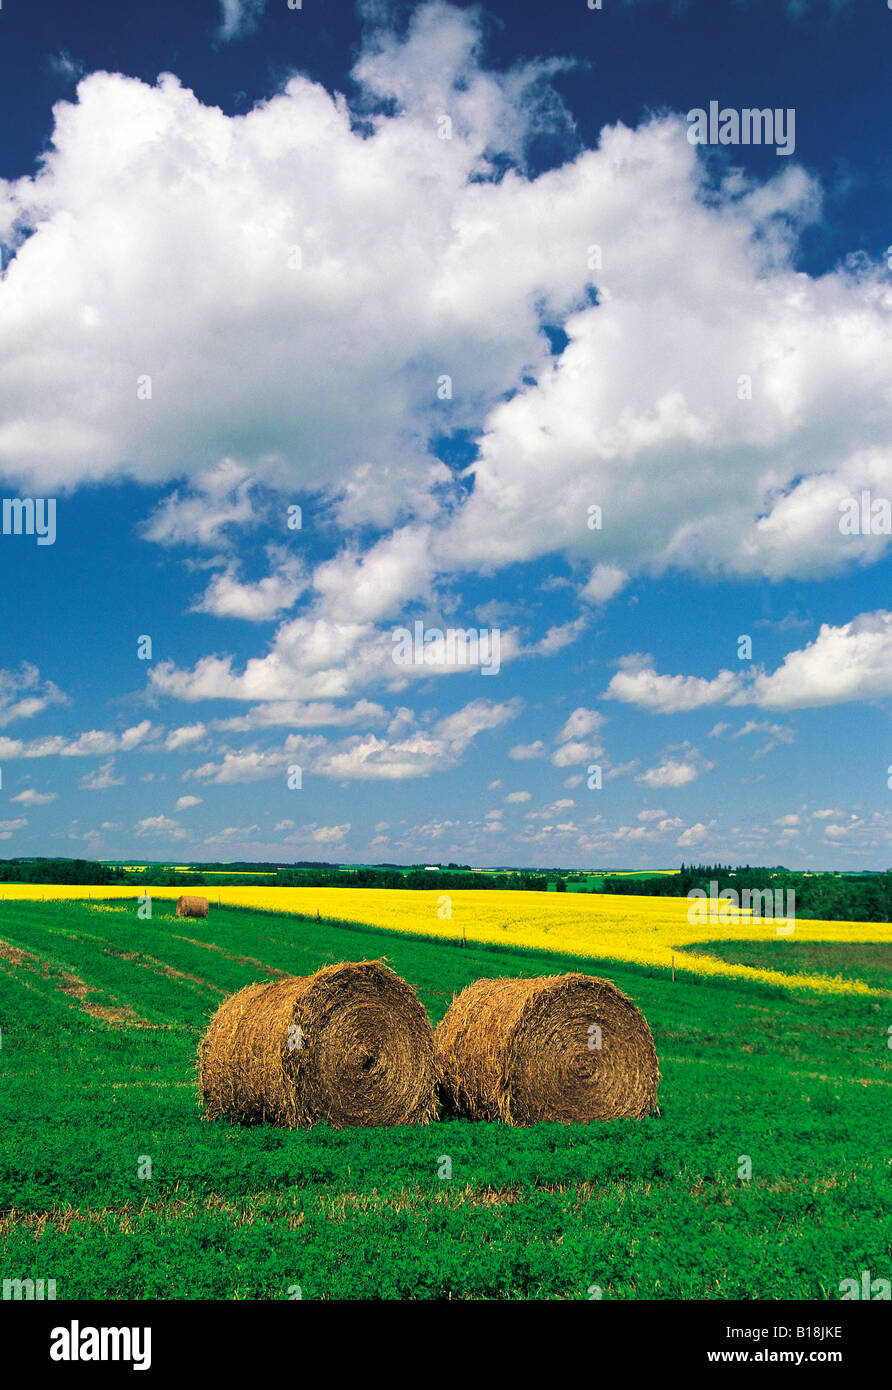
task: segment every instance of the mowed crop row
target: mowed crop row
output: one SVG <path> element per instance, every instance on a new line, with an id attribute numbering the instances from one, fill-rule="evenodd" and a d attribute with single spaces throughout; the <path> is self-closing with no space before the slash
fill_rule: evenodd
<path id="1" fill-rule="evenodd" d="M 176 920 L 171 903 L 157 904 L 151 921 L 139 921 L 133 903 L 0 903 L 0 1030 L 0 1276 L 57 1280 L 57 1298 L 178 1298 L 308 1298 L 590 1298 L 597 1288 L 604 1298 L 838 1298 L 840 1282 L 868 1269 L 885 1278 L 892 1263 L 888 1134 L 892 1117 L 892 1052 L 887 1048 L 888 1003 L 871 996 L 781 989 L 751 980 L 689 974 L 672 981 L 663 967 L 426 939 L 305 919 L 217 908 L 206 921 Z M 557 974 L 573 968 L 612 978 L 651 1023 L 663 1075 L 659 1117 L 588 1125 L 539 1125 L 527 1130 L 458 1120 L 394 1129 L 291 1131 L 202 1119 L 195 1074 L 196 1044 L 221 997 L 255 980 L 307 974 L 325 963 L 385 955 L 438 1023 L 455 992 L 479 977 Z M 827 946 L 782 942 L 784 957 L 797 976 L 835 967 Z M 861 949 L 864 970 L 878 978 L 888 946 Z"/>
<path id="2" fill-rule="evenodd" d="M 371 926 L 454 941 L 463 937 L 480 943 L 551 951 L 580 956 L 595 955 L 633 963 L 670 967 L 674 954 L 676 967 L 705 975 L 722 975 L 833 992 L 873 992 L 862 981 L 817 975 L 785 975 L 766 967 L 752 967 L 691 951 L 691 947 L 711 940 L 771 942 L 779 939 L 778 925 L 771 921 L 754 922 L 750 914 L 727 906 L 718 922 L 688 922 L 689 903 L 685 899 L 613 895 L 554 894 L 499 890 L 407 891 L 394 889 L 219 887 L 205 890 L 211 905 L 238 906 Z M 0 884 L 0 902 L 19 900 L 71 900 L 88 897 L 108 899 L 135 898 L 141 892 L 158 899 L 177 898 L 181 888 L 80 887 Z M 797 920 L 792 933 L 797 941 L 824 943 L 879 943 L 890 940 L 889 924 L 830 922 Z"/>

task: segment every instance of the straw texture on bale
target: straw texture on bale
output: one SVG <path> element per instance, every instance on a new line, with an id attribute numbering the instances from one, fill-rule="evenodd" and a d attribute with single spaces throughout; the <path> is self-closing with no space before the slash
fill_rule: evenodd
<path id="1" fill-rule="evenodd" d="M 608 980 L 573 973 L 559 976 L 524 979 L 482 979 L 467 987 L 453 1002 L 438 1027 L 436 1036 L 441 1095 L 451 1112 L 473 1119 L 500 1120 L 519 1126 L 545 1121 L 584 1122 L 624 1117 L 645 1118 L 655 1107 L 660 1073 L 650 1027 L 634 1003 Z"/>
<path id="2" fill-rule="evenodd" d="M 176 911 L 176 917 L 207 917 L 209 910 L 208 900 L 198 896 L 182 895 L 177 898 Z"/>
<path id="3" fill-rule="evenodd" d="M 228 1114 L 249 1122 L 267 1121 L 292 1128 L 305 1128 L 324 1120 L 336 1128 L 426 1123 L 437 1113 L 435 1045 L 433 1031 L 425 1010 L 409 985 L 380 961 L 331 964 L 310 976 L 253 984 L 225 1000 L 212 1019 L 199 1048 L 199 1081 L 209 1119 Z"/>

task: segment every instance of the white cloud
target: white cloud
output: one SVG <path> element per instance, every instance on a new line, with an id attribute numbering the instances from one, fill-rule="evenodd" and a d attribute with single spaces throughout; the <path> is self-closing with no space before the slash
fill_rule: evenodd
<path id="1" fill-rule="evenodd" d="M 152 817 L 147 817 L 137 822 L 134 828 L 136 835 L 159 839 L 163 838 L 180 840 L 188 837 L 188 833 L 174 820 L 163 815 L 159 815 Z"/>
<path id="2" fill-rule="evenodd" d="M 583 600 L 597 604 L 605 603 L 622 589 L 628 581 L 628 576 L 624 570 L 613 564 L 599 564 L 594 567 L 587 583 L 580 592 L 580 596 Z"/>
<path id="3" fill-rule="evenodd" d="M 551 656 L 564 649 L 576 641 L 586 626 L 587 620 L 584 614 L 576 619 L 565 623 L 551 626 L 542 639 L 529 648 L 524 649 L 526 654 L 533 654 L 543 656 Z"/>
<path id="4" fill-rule="evenodd" d="M 493 179 L 494 154 L 521 160 L 530 134 L 569 125 L 550 79 L 562 65 L 551 61 L 500 73 L 482 67 L 480 19 L 471 11 L 424 3 L 413 10 L 405 37 L 371 30 L 353 73 L 368 120 L 354 121 L 346 101 L 298 75 L 277 95 L 238 118 L 203 105 L 168 73 L 153 87 L 119 74 L 95 72 L 79 83 L 77 102 L 57 104 L 52 144 L 36 175 L 0 185 L 0 234 L 16 252 L 2 283 L 4 415 L 0 428 L 0 469 L 42 491 L 126 473 L 148 483 L 209 474 L 233 438 L 240 457 L 227 463 L 235 495 L 180 492 L 149 525 L 156 539 L 216 537 L 233 508 L 247 521 L 246 479 L 334 502 L 350 527 L 440 523 L 414 584 L 419 593 L 432 576 L 562 552 L 593 569 L 586 597 L 600 603 L 628 576 L 677 566 L 697 574 L 812 576 L 858 566 L 887 552 L 888 537 L 841 535 L 838 501 L 862 485 L 888 495 L 892 472 L 888 287 L 883 266 L 860 263 L 815 278 L 797 270 L 797 237 L 820 213 L 820 188 L 793 162 L 760 186 L 735 173 L 716 189 L 679 113 L 603 129 L 597 146 L 532 179 L 519 167 Z M 465 491 L 429 450 L 446 417 L 435 383 L 446 365 L 454 385 L 448 428 L 466 428 L 480 446 Z M 223 33 L 241 33 L 251 8 L 226 0 Z M 552 357 L 542 323 L 562 323 L 570 343 Z M 604 253 L 603 270 L 587 265 L 594 226 Z M 604 527 L 588 530 L 594 476 Z M 136 380 L 152 375 L 152 399 L 137 400 Z M 453 139 L 438 140 L 437 117 L 452 117 Z M 44 387 L 47 361 L 58 389 L 48 409 Z M 752 377 L 752 399 L 738 397 L 739 375 Z M 345 595 L 340 571 L 332 576 L 332 603 Z"/>
<path id="5" fill-rule="evenodd" d="M 294 762 L 306 773 L 340 781 L 363 780 L 396 781 L 428 776 L 455 766 L 480 732 L 497 729 L 517 716 L 523 704 L 518 698 L 499 704 L 481 697 L 426 728 L 411 724 L 394 737 L 363 733 L 330 743 L 321 735 L 289 734 L 283 747 L 260 750 L 225 751 L 222 761 L 205 763 L 185 775 L 213 784 L 246 783 L 286 775 L 286 768 Z"/>
<path id="6" fill-rule="evenodd" d="M 863 614 L 838 627 L 823 623 L 817 638 L 803 649 L 788 653 L 782 665 L 772 674 L 757 673 L 752 691 L 753 700 L 764 708 L 785 709 L 807 708 L 853 701 L 865 701 L 892 697 L 892 612 L 880 610 Z"/>
<path id="7" fill-rule="evenodd" d="M 351 824 L 348 822 L 340 825 L 318 826 L 312 831 L 311 836 L 312 842 L 330 845 L 343 843 L 351 828 Z"/>
<path id="8" fill-rule="evenodd" d="M 97 769 L 84 775 L 77 784 L 82 790 L 99 791 L 124 784 L 125 778 L 114 775 L 116 771 L 113 759 L 109 759 Z"/>
<path id="9" fill-rule="evenodd" d="M 824 833 L 827 838 L 834 840 L 843 840 L 859 829 L 863 826 L 863 821 L 857 817 L 853 817 L 850 822 L 845 824 L 837 823 L 829 823 L 825 825 Z"/>
<path id="10" fill-rule="evenodd" d="M 710 827 L 699 822 L 682 832 L 676 841 L 677 847 L 689 847 L 700 843 L 704 840 L 708 838 Z"/>
<path id="11" fill-rule="evenodd" d="M 306 703 L 286 700 L 271 702 L 255 706 L 244 715 L 213 721 L 212 726 L 215 730 L 225 732 L 247 732 L 271 727 L 305 728 L 379 724 L 387 721 L 387 712 L 380 704 L 363 699 L 350 706 L 338 706 L 330 701 Z M 394 732 L 391 724 L 388 732 Z"/>
<path id="12" fill-rule="evenodd" d="M 647 771 L 636 776 L 635 780 L 640 784 L 652 787 L 680 787 L 693 781 L 704 771 L 712 770 L 713 764 L 709 762 L 702 763 L 693 758 L 670 758 Z"/>
<path id="13" fill-rule="evenodd" d="M 12 820 L 0 821 L 0 840 L 5 840 L 11 838 L 14 833 L 28 825 L 28 818 L 19 818 Z"/>
<path id="14" fill-rule="evenodd" d="M 41 681 L 39 669 L 30 662 L 23 662 L 18 670 L 6 669 L 0 670 L 0 727 L 4 727 L 16 720 L 31 718 L 45 710 L 48 706 L 67 703 L 67 698 L 52 681 Z"/>
<path id="15" fill-rule="evenodd" d="M 462 750 L 482 731 L 496 729 L 517 717 L 522 709 L 523 702 L 518 698 L 499 704 L 479 697 L 453 714 L 440 720 L 436 727 L 437 735 Z"/>
<path id="16" fill-rule="evenodd" d="M 513 804 L 518 804 L 527 802 L 531 800 L 531 793 L 527 791 L 517 791 L 508 794 L 505 798 L 506 803 Z"/>
<path id="17" fill-rule="evenodd" d="M 407 40 L 370 39 L 357 67 L 360 105 L 402 103 L 404 109 L 356 123 L 344 99 L 299 74 L 247 114 L 232 117 L 201 103 L 169 73 L 152 86 L 116 73 L 94 72 L 79 83 L 76 103 L 58 103 L 52 145 L 37 177 L 0 184 L 0 235 L 18 250 L 0 293 L 8 338 L 2 361 L 5 407 L 0 436 L 0 469 L 57 485 L 126 474 L 154 483 L 215 469 L 229 440 L 239 440 L 233 469 L 297 495 L 322 491 L 340 500 L 347 524 L 395 525 L 400 515 L 431 516 L 439 509 L 433 489 L 453 487 L 450 471 L 426 447 L 445 418 L 436 383 L 446 361 L 457 388 L 449 413 L 450 429 L 468 424 L 546 353 L 537 294 L 568 304 L 577 296 L 565 266 L 556 273 L 545 245 L 526 254 L 520 280 L 487 226 L 492 192 L 508 217 L 515 197 L 479 180 L 491 167 L 486 151 L 520 151 L 528 131 L 561 122 L 560 102 L 544 84 L 555 63 L 490 75 L 477 68 L 478 19 L 445 6 L 421 5 L 411 17 Z M 149 530 L 158 540 L 213 535 L 225 519 L 206 526 L 204 493 L 193 516 L 181 490 Z M 58 388 L 53 409 L 41 406 L 34 358 L 52 361 Z M 224 33 L 241 33 L 249 8 L 228 2 Z M 438 139 L 437 117 L 445 109 L 454 119 L 453 140 Z M 152 377 L 152 399 L 137 399 L 138 378 Z"/>
<path id="18" fill-rule="evenodd" d="M 522 702 L 514 700 L 498 705 L 481 698 L 439 721 L 431 730 L 417 729 L 393 740 L 380 738 L 371 734 L 357 736 L 327 748 L 314 757 L 311 768 L 315 773 L 338 780 L 400 780 L 426 776 L 448 769 L 456 764 L 479 733 L 500 727 L 518 715 Z"/>
<path id="19" fill-rule="evenodd" d="M 614 698 L 657 714 L 686 711 L 721 702 L 736 705 L 754 704 L 767 709 L 797 709 L 857 701 L 892 698 L 892 611 L 879 610 L 862 614 L 841 625 L 822 624 L 818 636 L 804 648 L 787 654 L 781 666 L 772 673 L 756 670 L 745 679 L 726 669 L 710 680 L 698 677 L 658 675 L 649 659 L 633 655 L 622 659 L 622 669 L 611 679 L 604 698 Z M 760 731 L 769 735 L 769 744 L 756 756 L 762 756 L 779 743 L 791 743 L 796 735 L 787 725 L 750 720 L 732 736 L 736 738 Z M 731 727 L 722 722 L 714 726 L 710 736 L 718 736 Z"/>
<path id="20" fill-rule="evenodd" d="M 192 808 L 198 805 L 202 804 L 202 798 L 192 795 L 183 795 L 178 798 L 175 805 L 175 810 L 180 811 Z"/>
<path id="21" fill-rule="evenodd" d="M 176 489 L 159 504 L 141 529 L 145 539 L 164 545 L 186 545 L 196 547 L 219 546 L 225 542 L 225 528 L 233 526 L 242 527 L 260 522 L 262 516 L 255 508 L 251 498 L 252 480 L 243 466 L 227 458 L 212 467 L 199 471 L 193 481 L 193 491 L 183 496 Z"/>
<path id="22" fill-rule="evenodd" d="M 225 827 L 221 830 L 206 837 L 204 844 L 225 843 L 230 843 L 234 841 L 250 842 L 252 836 L 259 832 L 260 828 L 256 823 L 246 827 L 234 826 Z"/>
<path id="23" fill-rule="evenodd" d="M 317 612 L 335 622 L 364 623 L 403 616 L 406 602 L 416 597 L 428 597 L 432 569 L 430 529 L 426 527 L 405 527 L 379 541 L 363 556 L 349 549 L 317 567 L 313 576 L 313 585 L 320 596 Z"/>
<path id="24" fill-rule="evenodd" d="M 49 804 L 58 797 L 58 793 L 42 793 L 30 788 L 28 788 L 17 794 L 11 797 L 10 802 L 17 803 L 27 806 L 39 806 Z"/>
<path id="25" fill-rule="evenodd" d="M 256 622 L 269 621 L 293 606 L 305 588 L 302 563 L 299 558 L 290 555 L 280 547 L 270 546 L 267 551 L 273 571 L 258 581 L 243 583 L 238 578 L 238 565 L 230 562 L 221 573 L 214 575 L 201 599 L 194 604 L 191 611 L 208 613 L 220 618 L 233 618 Z"/>
<path id="26" fill-rule="evenodd" d="M 130 751 L 161 733 L 147 719 L 119 734 L 110 731 L 90 730 L 72 738 L 61 735 L 49 735 L 26 741 L 0 736 L 0 758 L 12 759 L 25 758 L 41 758 L 51 756 L 74 757 L 99 756 L 120 751 Z"/>
<path id="27" fill-rule="evenodd" d="M 735 739 L 754 733 L 768 734 L 775 742 L 793 743 L 795 736 L 794 730 L 788 726 L 767 721 L 749 720 L 731 736 Z"/>
<path id="28" fill-rule="evenodd" d="M 712 704 L 726 702 L 740 688 L 740 678 L 729 670 L 723 670 L 712 680 L 691 676 L 659 675 L 651 665 L 640 665 L 637 657 L 623 658 L 622 669 L 613 676 L 604 694 L 604 698 L 620 700 L 651 712 L 664 714 L 697 709 Z"/>
<path id="29" fill-rule="evenodd" d="M 200 722 L 191 725 L 187 725 L 171 730 L 166 737 L 164 746 L 167 751 L 175 751 L 186 748 L 190 748 L 201 741 L 206 737 L 207 731 L 205 724 Z"/>
<path id="30" fill-rule="evenodd" d="M 601 756 L 603 749 L 599 743 L 585 740 L 573 740 L 562 743 L 552 754 L 551 763 L 557 767 L 569 767 L 588 762 Z"/>
<path id="31" fill-rule="evenodd" d="M 590 709 L 580 706 L 575 709 L 568 718 L 556 737 L 558 742 L 563 742 L 573 739 L 585 738 L 599 729 L 604 720 L 599 711 Z"/>
<path id="32" fill-rule="evenodd" d="M 131 751 L 152 737 L 156 736 L 160 731 L 153 727 L 149 719 L 145 719 L 138 724 L 127 729 L 120 735 L 117 745 L 122 751 Z M 83 735 L 81 739 L 87 739 L 92 735 Z"/>
<path id="33" fill-rule="evenodd" d="M 545 744 L 540 739 L 529 744 L 516 745 L 509 750 L 508 755 L 511 759 L 519 761 L 539 759 L 546 756 Z"/>

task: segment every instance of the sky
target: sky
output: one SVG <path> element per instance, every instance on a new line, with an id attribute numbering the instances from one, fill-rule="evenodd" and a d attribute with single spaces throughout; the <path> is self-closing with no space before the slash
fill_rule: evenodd
<path id="1" fill-rule="evenodd" d="M 636 869 L 715 860 L 814 869 L 885 869 L 892 863 L 892 521 L 892 217 L 888 144 L 892 8 L 856 0 L 616 0 L 474 5 L 208 0 L 140 6 L 7 0 L 0 11 L 0 574 L 0 855 L 60 855 L 125 860 L 310 860 Z"/>

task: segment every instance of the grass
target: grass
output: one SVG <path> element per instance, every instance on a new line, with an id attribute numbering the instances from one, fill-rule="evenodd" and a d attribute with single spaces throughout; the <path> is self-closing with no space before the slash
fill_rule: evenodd
<path id="1" fill-rule="evenodd" d="M 891 1275 L 889 1134 L 892 1112 L 892 1052 L 887 1048 L 890 1002 L 876 996 L 790 990 L 730 976 L 670 976 L 659 967 L 452 942 L 242 909 L 214 908 L 208 920 L 176 920 L 169 904 L 149 922 L 138 921 L 134 904 L 3 903 L 0 940 L 30 957 L 0 960 L 0 1278 L 56 1278 L 59 1298 L 290 1298 L 450 1298 L 587 1299 L 596 1286 L 606 1299 L 838 1298 L 841 1279 Z M 452 1120 L 412 1129 L 295 1132 L 204 1121 L 195 1088 L 194 1051 L 206 1021 L 224 995 L 277 969 L 300 975 L 335 960 L 382 957 L 414 985 L 435 1024 L 456 990 L 477 977 L 584 970 L 609 976 L 641 1006 L 653 1029 L 663 1075 L 658 1118 L 587 1126 L 543 1125 L 524 1130 Z M 776 971 L 848 971 L 888 987 L 888 946 L 783 941 L 756 943 Z M 150 1026 L 111 1024 L 85 1009 L 91 1001 Z M 748 943 L 708 943 L 748 965 Z"/>
<path id="2" fill-rule="evenodd" d="M 834 980 L 859 981 L 877 989 L 892 990 L 892 941 L 881 943 L 860 943 L 820 942 L 781 939 L 764 941 L 712 941 L 692 945 L 684 949 L 761 971 L 823 975 Z"/>

